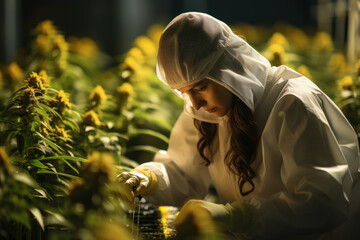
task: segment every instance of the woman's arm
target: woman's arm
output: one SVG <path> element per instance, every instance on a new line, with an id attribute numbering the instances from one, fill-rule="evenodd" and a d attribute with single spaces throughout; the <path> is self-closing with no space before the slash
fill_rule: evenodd
<path id="1" fill-rule="evenodd" d="M 182 113 L 176 123 L 171 133 L 169 147 L 167 151 L 161 151 L 156 154 L 153 162 L 142 164 L 137 168 L 149 168 L 156 174 L 158 181 L 158 188 L 156 192 L 150 196 L 146 197 L 147 200 L 159 205 L 164 205 L 183 206 L 181 205 L 190 199 L 200 199 L 204 198 L 208 191 L 210 179 L 209 173 L 207 168 L 204 164 L 197 150 L 198 133 L 193 123 L 193 119 L 189 116 L 183 113 Z"/>

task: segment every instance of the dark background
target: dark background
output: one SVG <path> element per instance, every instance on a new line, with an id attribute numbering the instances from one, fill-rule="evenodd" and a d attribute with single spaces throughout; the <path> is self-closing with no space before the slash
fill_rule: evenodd
<path id="1" fill-rule="evenodd" d="M 240 0 L 0 0 L 0 7 L 2 14 L 0 14 L 0 62 L 8 63 L 14 61 L 17 50 L 28 46 L 31 38 L 31 31 L 40 22 L 47 19 L 51 20 L 65 36 L 90 37 L 95 40 L 103 51 L 112 56 L 119 55 L 128 49 L 135 37 L 145 33 L 149 26 L 155 23 L 167 24 L 170 20 L 180 13 L 187 11 L 198 11 L 208 13 L 228 24 L 243 22 L 251 24 L 272 25 L 280 21 L 289 23 L 301 28 L 308 26 L 316 27 L 316 12 L 318 0 L 250 0 L 246 1 Z"/>

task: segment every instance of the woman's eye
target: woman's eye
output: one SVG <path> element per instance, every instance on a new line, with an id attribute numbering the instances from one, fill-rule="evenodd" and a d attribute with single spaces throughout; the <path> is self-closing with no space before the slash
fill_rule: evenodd
<path id="1" fill-rule="evenodd" d="M 207 87 L 207 85 L 205 85 L 197 89 L 197 91 L 204 91 Z"/>

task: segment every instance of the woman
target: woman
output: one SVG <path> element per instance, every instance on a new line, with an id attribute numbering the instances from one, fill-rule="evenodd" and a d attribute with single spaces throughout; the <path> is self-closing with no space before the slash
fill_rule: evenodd
<path id="1" fill-rule="evenodd" d="M 218 225 L 240 237 L 246 235 L 253 238 L 302 239 L 316 238 L 328 234 L 327 240 L 336 233 L 329 233 L 346 222 L 353 183 L 358 177 L 359 153 L 357 137 L 351 126 L 335 104 L 316 86 L 304 76 L 284 66 L 271 67 L 269 62 L 242 39 L 235 35 L 226 24 L 206 14 L 190 12 L 177 16 L 165 29 L 160 39 L 157 66 L 158 77 L 172 88 L 174 92 L 184 99 L 184 110 L 173 129 L 168 150 L 159 152 L 153 162 L 142 164 L 134 170 L 120 175 L 119 180 L 127 190 L 126 197 L 130 203 L 139 193 L 155 204 L 183 206 L 178 218 L 177 225 L 180 230 L 185 224 L 186 215 L 194 209 L 198 211 L 204 210 Z M 201 200 L 207 193 L 211 181 L 223 204 L 217 204 Z"/>

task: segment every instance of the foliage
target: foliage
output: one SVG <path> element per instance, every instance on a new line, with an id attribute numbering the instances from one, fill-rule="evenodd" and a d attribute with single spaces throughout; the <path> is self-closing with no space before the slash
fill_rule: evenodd
<path id="1" fill-rule="evenodd" d="M 160 149 L 166 149 L 171 128 L 181 110 L 181 101 L 172 96 L 171 91 L 158 82 L 154 70 L 157 48 L 152 37 L 156 35 L 154 29 L 149 30 L 153 34 L 139 37 L 134 43 L 134 50 L 143 55 L 144 62 L 137 62 L 138 68 L 131 68 L 127 60 L 135 51 L 128 52 L 121 57 L 118 66 L 108 67 L 110 59 L 100 51 L 95 42 L 87 38 L 65 37 L 49 20 L 38 24 L 33 33 L 34 38 L 25 58 L 20 61 L 1 68 L 0 75 L 0 147 L 6 161 L 0 161 L 0 186 L 1 220 L 0 237 L 12 239 L 38 239 L 45 235 L 51 239 L 62 237 L 69 239 L 77 239 L 100 238 L 102 228 L 120 232 L 130 237 L 126 213 L 127 209 L 119 196 L 122 190 L 115 181 L 117 173 L 136 167 L 140 162 L 150 160 L 155 152 Z"/>
<path id="2" fill-rule="evenodd" d="M 354 74 L 348 75 L 339 80 L 338 83 L 339 92 L 338 101 L 339 106 L 347 118 L 354 128 L 358 135 L 358 139 L 360 140 L 360 82 L 360 61 L 359 59 L 356 65 L 356 70 Z"/>
<path id="3" fill-rule="evenodd" d="M 12 238 L 16 238 L 18 233 L 24 229 L 31 230 L 32 220 L 31 216 L 34 216 L 37 221 L 39 226 L 44 230 L 44 224 L 42 216 L 39 209 L 39 202 L 41 198 L 45 198 L 47 197 L 44 190 L 39 186 L 36 183 L 26 172 L 20 171 L 12 165 L 11 160 L 4 147 L 0 147 L 0 226 L 0 239 Z"/>

